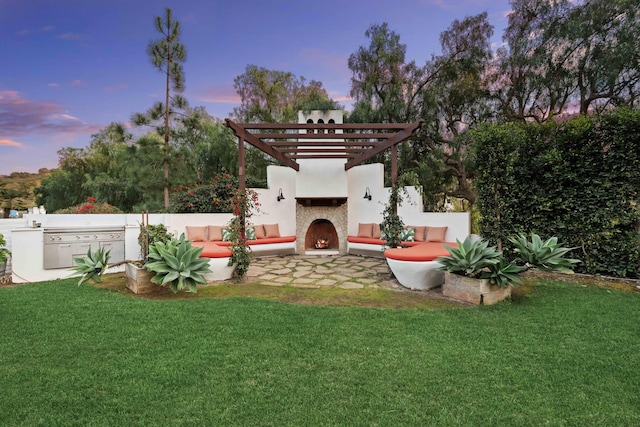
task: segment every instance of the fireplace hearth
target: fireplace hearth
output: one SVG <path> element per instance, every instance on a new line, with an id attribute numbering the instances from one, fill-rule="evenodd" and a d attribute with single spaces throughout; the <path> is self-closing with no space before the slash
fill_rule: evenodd
<path id="1" fill-rule="evenodd" d="M 310 225 L 306 233 L 305 240 L 305 251 L 312 250 L 338 250 L 339 248 L 337 232 L 332 222 L 326 219 L 315 219 Z"/>
<path id="2" fill-rule="evenodd" d="M 307 206 L 296 202 L 296 219 L 297 253 L 301 254 L 318 255 L 346 255 L 347 245 L 347 233 L 348 203 L 344 203 L 338 206 Z"/>

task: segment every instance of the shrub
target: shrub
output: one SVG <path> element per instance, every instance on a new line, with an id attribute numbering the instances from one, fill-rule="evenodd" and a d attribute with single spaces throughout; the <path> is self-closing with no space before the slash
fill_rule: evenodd
<path id="1" fill-rule="evenodd" d="M 169 285 L 173 293 L 185 289 L 193 293 L 197 292 L 197 284 L 205 284 L 206 280 L 203 275 L 210 272 L 209 263 L 209 258 L 200 258 L 203 248 L 193 247 L 190 241 L 186 240 L 185 236 L 183 233 L 179 239 L 173 239 L 166 243 L 160 241 L 150 246 L 149 253 L 149 262 L 144 266 L 148 271 L 156 273 L 150 280 L 154 283 L 163 286 Z"/>
<path id="2" fill-rule="evenodd" d="M 53 213 L 60 214 L 116 214 L 123 213 L 120 209 L 107 203 L 99 202 L 93 197 L 88 197 L 86 202 L 73 206 L 59 210 Z"/>
<path id="3" fill-rule="evenodd" d="M 483 126 L 471 131 L 477 173 L 474 182 L 478 197 L 478 207 L 481 213 L 480 234 L 501 247 L 510 243 L 508 237 L 533 229 L 541 235 L 556 236 L 567 245 L 581 249 L 575 255 L 582 261 L 575 269 L 592 274 L 607 274 L 623 277 L 640 277 L 640 251 L 636 235 L 640 221 L 638 202 L 640 198 L 640 138 L 640 110 L 618 109 L 599 116 L 580 116 L 561 124 L 556 123 L 519 125 L 513 124 Z"/>
<path id="4" fill-rule="evenodd" d="M 515 251 L 518 255 L 517 261 L 525 263 L 525 267 L 535 267 L 547 271 L 557 271 L 565 273 L 573 273 L 573 266 L 581 261 L 574 259 L 564 258 L 565 255 L 573 249 L 559 246 L 557 237 L 552 237 L 543 242 L 541 238 L 536 234 L 532 233 L 530 242 L 525 235 L 521 234 L 516 237 L 509 238 L 509 240 L 515 247 Z"/>
<path id="5" fill-rule="evenodd" d="M 480 279 L 489 279 L 490 282 L 500 287 L 513 286 L 514 283 L 522 283 L 518 275 L 523 269 L 517 266 L 512 262 L 507 261 L 496 247 L 489 246 L 487 241 L 481 239 L 473 241 L 469 236 L 463 242 L 457 241 L 457 247 L 446 247 L 450 255 L 436 259 L 441 265 L 438 270 L 448 271 L 452 273 Z"/>
<path id="6" fill-rule="evenodd" d="M 90 247 L 85 256 L 73 258 L 74 263 L 76 264 L 72 269 L 78 272 L 80 279 L 77 286 L 79 286 L 90 280 L 96 283 L 101 283 L 101 275 L 105 272 L 109 265 L 108 264 L 110 257 L 110 250 L 106 250 L 102 246 L 93 252 Z"/>

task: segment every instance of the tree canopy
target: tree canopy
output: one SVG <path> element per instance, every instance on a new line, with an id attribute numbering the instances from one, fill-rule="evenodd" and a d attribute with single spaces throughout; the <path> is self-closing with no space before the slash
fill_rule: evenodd
<path id="1" fill-rule="evenodd" d="M 616 107 L 638 108 L 640 88 L 640 45 L 636 39 L 640 31 L 640 18 L 637 0 L 590 0 L 582 1 L 512 0 L 507 27 L 502 35 L 503 45 L 492 52 L 493 28 L 486 13 L 454 20 L 440 35 L 440 50 L 421 60 L 407 60 L 407 49 L 399 34 L 384 23 L 371 25 L 365 32 L 368 44 L 357 47 L 347 60 L 351 76 L 352 112 L 345 112 L 345 122 L 409 123 L 424 119 L 426 123 L 414 137 L 398 146 L 399 171 L 415 171 L 423 189 L 426 209 L 443 210 L 449 197 L 459 199 L 468 210 L 478 199 L 473 183 L 477 168 L 469 152 L 474 142 L 468 131 L 483 123 L 532 122 L 543 123 L 573 114 L 599 114 Z M 123 124 L 114 123 L 93 136 L 86 149 L 66 148 L 59 151 L 59 168 L 42 181 L 36 200 L 50 211 L 82 202 L 89 196 L 102 198 L 126 211 L 133 209 L 167 210 L 170 188 L 185 185 L 207 185 L 219 172 L 238 174 L 236 141 L 231 131 L 207 113 L 204 107 L 191 107 L 183 96 L 186 49 L 180 42 L 181 27 L 168 8 L 164 16 L 155 18 L 155 28 L 162 36 L 148 45 L 147 53 L 153 65 L 165 75 L 165 100 L 154 103 L 148 111 L 132 115 L 132 123 L 150 127 L 151 132 L 134 137 Z M 297 111 L 344 109 L 327 94 L 322 82 L 299 77 L 289 71 L 272 70 L 250 64 L 232 82 L 241 102 L 232 112 L 235 119 L 242 122 L 295 122 Z M 247 146 L 247 177 L 265 181 L 266 166 L 275 161 L 256 149 Z M 389 151 L 370 160 L 390 164 Z"/>

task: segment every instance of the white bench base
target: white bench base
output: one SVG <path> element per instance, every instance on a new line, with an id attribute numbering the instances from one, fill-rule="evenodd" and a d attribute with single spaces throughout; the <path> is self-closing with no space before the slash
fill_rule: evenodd
<path id="1" fill-rule="evenodd" d="M 395 277 L 402 286 L 414 290 L 425 290 L 434 288 L 440 286 L 444 283 L 444 272 L 436 269 L 442 264 L 435 261 L 403 261 L 386 258 L 388 264 Z"/>
<path id="2" fill-rule="evenodd" d="M 296 253 L 296 242 L 295 241 L 291 242 L 273 243 L 263 244 L 249 245 L 250 248 L 254 256 L 261 257 L 259 256 L 282 255 L 290 255 Z"/>
<path id="3" fill-rule="evenodd" d="M 347 253 L 351 255 L 358 255 L 375 257 L 380 258 L 384 258 L 384 251 L 387 247 L 382 245 L 376 244 L 359 243 L 351 242 L 347 242 Z"/>
<path id="4" fill-rule="evenodd" d="M 230 258 L 226 257 L 227 258 L 209 258 L 209 266 L 212 271 L 211 273 L 204 274 L 205 279 L 209 282 L 220 281 L 227 280 L 231 278 L 236 267 L 236 264 L 230 266 L 228 265 Z"/>

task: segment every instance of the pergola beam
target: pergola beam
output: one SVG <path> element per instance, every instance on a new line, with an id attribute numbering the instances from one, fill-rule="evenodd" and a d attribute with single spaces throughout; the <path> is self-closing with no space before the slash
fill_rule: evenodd
<path id="1" fill-rule="evenodd" d="M 241 140 L 245 141 L 281 162 L 285 165 L 290 167 L 297 171 L 299 170 L 299 164 L 271 147 L 257 138 L 252 134 L 229 119 L 226 119 L 227 126 L 230 127 L 239 138 L 239 144 L 242 144 Z M 244 168 L 244 161 L 241 166 Z"/>
<path id="2" fill-rule="evenodd" d="M 232 129 L 239 140 L 239 144 L 247 142 L 292 169 L 299 171 L 299 164 L 293 159 L 304 158 L 320 159 L 325 158 L 346 158 L 345 171 L 361 163 L 390 148 L 396 150 L 397 144 L 411 137 L 414 132 L 423 126 L 424 119 L 413 123 L 361 124 L 312 123 L 292 124 L 266 123 L 236 123 L 226 118 L 226 125 Z M 392 173 L 394 183 L 397 175 L 397 155 L 392 153 Z M 335 133 L 336 130 L 349 131 L 345 133 Z M 244 173 L 244 158 L 240 166 Z M 308 133 L 301 133 L 300 130 L 306 130 Z M 345 147 L 360 147 L 351 149 Z"/>
<path id="3" fill-rule="evenodd" d="M 394 136 L 386 141 L 375 146 L 361 155 L 349 161 L 345 165 L 345 170 L 348 170 L 353 167 L 358 165 L 363 162 L 386 150 L 407 139 L 417 130 L 423 126 L 424 120 L 423 120 L 406 125 L 403 129 L 394 134 Z"/>

